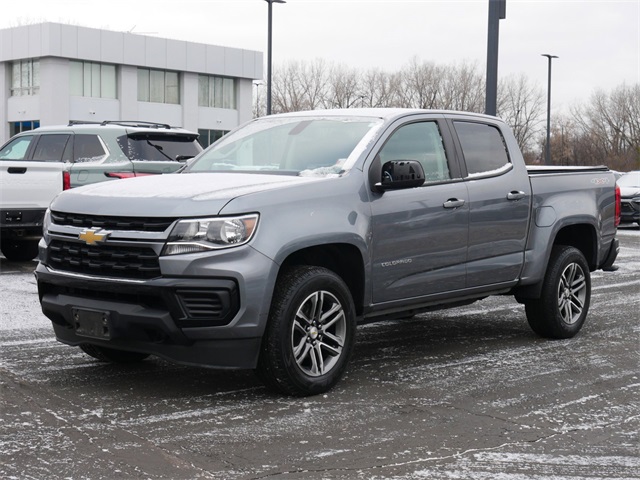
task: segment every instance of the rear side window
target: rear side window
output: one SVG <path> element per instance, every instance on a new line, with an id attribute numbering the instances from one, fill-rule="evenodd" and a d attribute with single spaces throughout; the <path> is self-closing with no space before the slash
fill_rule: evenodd
<path id="1" fill-rule="evenodd" d="M 58 162 L 64 161 L 62 156 L 65 152 L 70 135 L 58 134 L 52 134 L 50 135 L 41 135 L 34 152 L 32 161 Z"/>
<path id="2" fill-rule="evenodd" d="M 498 128 L 493 126 L 484 124 L 467 122 L 454 122 L 454 126 L 462 148 L 464 158 L 469 176 L 494 173 L 497 173 L 509 166 L 510 162 L 503 138 Z"/>
<path id="3" fill-rule="evenodd" d="M 11 141 L 0 150 L 0 160 L 24 160 L 28 149 L 33 139 L 33 135 L 16 138 Z"/>
<path id="4" fill-rule="evenodd" d="M 117 139 L 120 147 L 127 157 L 133 161 L 176 161 L 176 156 L 195 156 L 202 151 L 202 149 L 195 136 L 140 134 L 134 135 L 123 135 Z"/>
<path id="5" fill-rule="evenodd" d="M 105 158 L 106 152 L 98 136 L 94 135 L 76 134 L 74 137 L 74 154 L 73 152 L 74 162 L 96 162 Z"/>

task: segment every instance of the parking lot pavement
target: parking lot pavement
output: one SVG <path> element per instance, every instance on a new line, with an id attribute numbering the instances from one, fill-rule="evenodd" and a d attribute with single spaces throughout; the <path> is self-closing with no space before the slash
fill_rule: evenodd
<path id="1" fill-rule="evenodd" d="M 250 372 L 216 371 L 174 365 L 156 358 L 134 366 L 106 365 L 55 341 L 48 320 L 40 313 L 32 263 L 10 264 L 0 258 L 1 317 L 0 326 L 0 477 L 10 479 L 101 479 L 124 478 L 220 479 L 305 478 L 340 479 L 640 479 L 640 294 L 640 229 L 624 228 L 619 231 L 621 250 L 615 273 L 594 273 L 592 305 L 586 325 L 575 339 L 548 342 L 533 335 L 526 322 L 523 308 L 509 297 L 492 297 L 466 307 L 420 315 L 411 319 L 363 325 L 358 330 L 357 347 L 346 377 L 329 394 L 301 399 L 281 397 L 267 392 Z"/>

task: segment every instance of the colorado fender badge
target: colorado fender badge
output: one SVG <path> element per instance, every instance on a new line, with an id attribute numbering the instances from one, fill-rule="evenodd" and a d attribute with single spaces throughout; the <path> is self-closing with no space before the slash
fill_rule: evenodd
<path id="1" fill-rule="evenodd" d="M 100 243 L 105 242 L 109 236 L 112 232 L 101 229 L 84 229 L 78 236 L 79 240 L 83 241 L 88 245 L 96 245 Z"/>

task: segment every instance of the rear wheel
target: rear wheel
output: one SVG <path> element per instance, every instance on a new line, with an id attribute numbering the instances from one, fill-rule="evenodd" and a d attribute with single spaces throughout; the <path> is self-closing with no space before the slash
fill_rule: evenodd
<path id="1" fill-rule="evenodd" d="M 528 321 L 532 329 L 542 337 L 560 339 L 572 337 L 578 333 L 584 324 L 590 304 L 591 284 L 588 264 L 582 253 L 574 247 L 564 246 L 555 246 L 552 251 L 544 281 L 540 299 L 530 300 L 525 303 L 525 308 Z"/>
<path id="2" fill-rule="evenodd" d="M 320 267 L 298 266 L 290 269 L 280 277 L 275 290 L 267 327 L 264 337 L 257 372 L 266 385 L 282 393 L 297 396 L 313 395 L 326 392 L 336 384 L 344 373 L 353 348 L 356 326 L 354 305 L 349 289 L 340 277 L 332 271 Z"/>
<path id="3" fill-rule="evenodd" d="M 34 258 L 38 255 L 38 240 L 26 240 L 4 239 L 0 242 L 0 248 L 4 256 L 10 261 L 19 262 L 32 260 Z"/>
<path id="4" fill-rule="evenodd" d="M 89 344 L 81 344 L 80 349 L 87 354 L 103 362 L 118 363 L 137 363 L 147 358 L 149 354 L 138 352 L 133 352 L 115 349 Z"/>

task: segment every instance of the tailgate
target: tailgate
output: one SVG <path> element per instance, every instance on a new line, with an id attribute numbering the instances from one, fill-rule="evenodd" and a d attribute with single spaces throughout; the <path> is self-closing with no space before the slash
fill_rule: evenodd
<path id="1" fill-rule="evenodd" d="M 0 165 L 0 208 L 5 209 L 19 208 L 24 209 L 47 208 L 55 196 L 63 190 L 63 172 L 65 168 L 65 164 L 61 162 L 46 162 L 11 160 L 1 160 Z"/>

